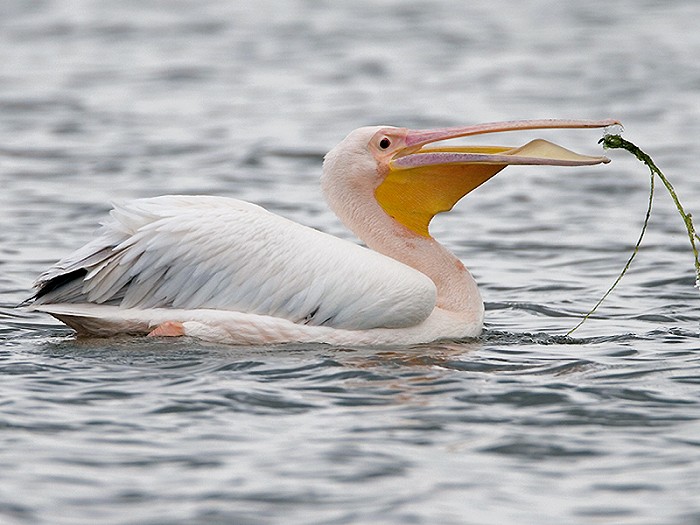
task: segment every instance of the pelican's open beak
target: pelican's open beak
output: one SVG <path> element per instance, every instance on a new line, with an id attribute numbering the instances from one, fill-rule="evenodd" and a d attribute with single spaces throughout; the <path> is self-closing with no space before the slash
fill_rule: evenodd
<path id="1" fill-rule="evenodd" d="M 377 201 L 387 213 L 408 228 L 423 236 L 429 236 L 428 227 L 434 215 L 451 209 L 457 201 L 510 164 L 522 165 L 584 166 L 610 162 L 607 157 L 580 155 L 543 139 L 536 139 L 518 148 L 495 146 L 430 146 L 437 142 L 460 137 L 498 132 L 522 130 L 570 128 L 602 128 L 620 124 L 612 119 L 599 121 L 577 120 L 529 120 L 482 124 L 474 126 L 433 130 L 407 130 L 404 139 L 404 146 L 392 156 L 386 177 L 375 191 Z"/>

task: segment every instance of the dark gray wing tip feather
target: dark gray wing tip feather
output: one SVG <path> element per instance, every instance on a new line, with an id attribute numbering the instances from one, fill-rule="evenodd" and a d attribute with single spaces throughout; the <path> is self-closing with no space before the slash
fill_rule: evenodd
<path id="1" fill-rule="evenodd" d="M 20 307 L 28 306 L 35 301 L 59 289 L 64 286 L 77 280 L 82 279 L 86 276 L 88 272 L 86 268 L 78 268 L 78 269 L 65 273 L 57 275 L 45 281 L 39 281 L 37 284 L 37 290 L 35 294 L 20 304 Z"/>

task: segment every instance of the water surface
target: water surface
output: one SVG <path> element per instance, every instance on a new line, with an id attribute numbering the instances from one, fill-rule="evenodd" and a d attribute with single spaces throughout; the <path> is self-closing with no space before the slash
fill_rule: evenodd
<path id="1" fill-rule="evenodd" d="M 216 194 L 253 201 L 299 222 L 352 239 L 323 203 L 317 186 L 322 156 L 350 130 L 361 125 L 441 126 L 520 118 L 618 118 L 626 124 L 626 137 L 648 151 L 672 180 L 688 210 L 700 213 L 696 142 L 700 134 L 700 35 L 696 29 L 700 6 L 693 0 L 556 3 L 546 1 L 230 2 L 76 2 L 7 0 L 0 5 L 0 388 L 0 522 L 11 524 L 233 524 L 309 524 L 700 523 L 700 319 L 690 251 L 682 221 L 667 196 L 659 192 L 647 238 L 633 268 L 596 316 L 570 338 L 563 336 L 616 278 L 637 239 L 648 197 L 648 175 L 627 152 L 611 151 L 611 165 L 581 169 L 510 167 L 434 223 L 433 233 L 471 267 L 487 303 L 487 330 L 480 340 L 397 348 L 332 348 L 325 345 L 237 348 L 190 341 L 76 340 L 66 328 L 47 317 L 15 310 L 42 269 L 88 240 L 114 200 L 174 193 Z M 583 153 L 598 154 L 598 130 L 537 133 Z M 534 137 L 531 133 L 492 138 L 496 143 L 519 144 Z"/>

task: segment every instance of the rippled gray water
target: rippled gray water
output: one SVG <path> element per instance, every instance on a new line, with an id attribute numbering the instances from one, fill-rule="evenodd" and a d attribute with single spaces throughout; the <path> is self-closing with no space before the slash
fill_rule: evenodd
<path id="1" fill-rule="evenodd" d="M 438 220 L 432 231 L 473 269 L 487 303 L 487 333 L 477 341 L 406 348 L 361 349 L 297 346 L 246 348 L 204 345 L 194 341 L 74 340 L 69 331 L 47 317 L 15 311 L 38 272 L 89 238 L 112 200 L 170 193 L 219 194 L 254 201 L 295 220 L 350 239 L 320 199 L 317 181 L 323 154 L 355 126 L 377 123 L 421 127 L 534 117 L 617 118 L 626 124 L 626 137 L 647 150 L 674 182 L 686 207 L 700 214 L 697 160 L 700 131 L 700 6 L 695 0 L 552 2 L 481 1 L 225 2 L 3 0 L 0 9 L 0 524 L 269 524 L 700 523 L 700 296 L 693 286 L 692 258 L 681 219 L 665 194 L 659 192 L 648 237 L 628 277 L 573 340 L 562 336 L 608 287 L 626 261 L 639 232 L 649 191 L 646 169 L 625 152 L 611 152 L 612 165 L 575 170 L 510 167 Z M 544 135 L 584 153 L 598 153 L 598 131 L 571 131 Z M 507 137 L 515 145 L 531 137 Z"/>

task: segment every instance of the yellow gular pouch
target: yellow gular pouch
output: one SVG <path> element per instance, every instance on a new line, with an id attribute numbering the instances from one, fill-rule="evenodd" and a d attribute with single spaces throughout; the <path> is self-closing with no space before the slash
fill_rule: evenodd
<path id="1" fill-rule="evenodd" d="M 544 164 L 564 166 L 603 162 L 600 157 L 590 157 L 578 154 L 542 139 L 536 139 L 520 147 L 486 146 L 465 146 L 426 148 L 399 159 L 400 167 L 390 163 L 387 176 L 375 190 L 376 200 L 389 216 L 419 235 L 429 237 L 429 223 L 437 213 L 448 211 L 463 197 L 495 175 L 509 164 L 532 165 Z M 436 162 L 422 162 L 421 158 L 434 157 L 435 153 L 455 160 L 459 155 L 476 156 L 479 160 Z"/>
<path id="2" fill-rule="evenodd" d="M 396 169 L 390 168 L 386 177 L 374 192 L 377 201 L 387 214 L 404 226 L 422 236 L 429 237 L 429 223 L 437 213 L 449 211 L 460 199 L 495 175 L 504 168 L 507 164 L 473 164 L 443 164 Z M 425 151 L 496 154 L 506 152 L 513 149 L 508 147 L 487 146 L 430 149 Z"/>

